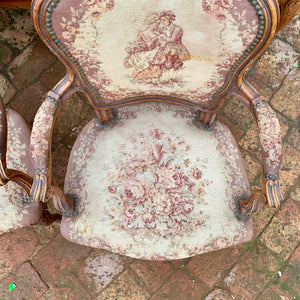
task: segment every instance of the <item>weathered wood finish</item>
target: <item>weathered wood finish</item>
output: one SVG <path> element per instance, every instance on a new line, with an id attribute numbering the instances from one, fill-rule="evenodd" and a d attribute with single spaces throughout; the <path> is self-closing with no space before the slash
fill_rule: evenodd
<path id="1" fill-rule="evenodd" d="M 29 0 L 18 1 L 14 0 L 0 0 L 0 7 L 11 8 L 27 8 L 27 9 L 31 7 L 31 2 L 33 1 Z"/>
<path id="2" fill-rule="evenodd" d="M 279 24 L 277 28 L 277 32 L 278 31 L 280 30 L 289 23 L 300 11 L 300 1 L 298 0 L 278 0 L 280 7 L 280 17 Z"/>
<path id="3" fill-rule="evenodd" d="M 71 216 L 75 214 L 76 212 L 76 199 L 74 198 L 67 197 L 60 188 L 53 186 L 52 185 L 51 192 L 52 197 L 53 201 L 54 207 L 61 211 L 64 215 L 69 216 L 67 215 Z"/>
<path id="4" fill-rule="evenodd" d="M 241 216 L 244 215 L 248 215 L 253 214 L 257 212 L 264 206 L 267 204 L 266 198 L 265 198 L 264 194 L 262 194 L 261 190 L 257 190 L 253 191 L 248 199 L 243 200 L 239 200 L 239 213 Z"/>

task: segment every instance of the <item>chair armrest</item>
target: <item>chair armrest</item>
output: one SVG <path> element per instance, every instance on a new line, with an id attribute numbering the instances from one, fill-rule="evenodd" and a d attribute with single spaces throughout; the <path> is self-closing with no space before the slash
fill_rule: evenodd
<path id="1" fill-rule="evenodd" d="M 270 207 L 279 207 L 281 202 L 283 201 L 279 186 L 279 175 L 278 175 L 282 159 L 282 146 L 280 129 L 280 125 L 275 112 L 272 109 L 264 100 L 259 100 L 261 101 L 255 103 L 254 108 L 254 112 L 258 122 L 260 140 L 262 148 L 263 172 L 264 176 L 263 181 L 263 191 L 266 195 L 267 201 Z"/>
<path id="2" fill-rule="evenodd" d="M 45 202 L 47 198 L 47 193 L 50 187 L 51 183 L 51 150 L 52 130 L 58 109 L 59 102 L 57 97 L 53 96 L 50 91 L 37 113 L 34 120 L 30 143 L 30 150 L 32 162 L 34 168 L 34 172 L 33 183 L 31 190 L 31 197 L 36 201 L 40 201 Z"/>
<path id="3" fill-rule="evenodd" d="M 7 169 L 6 157 L 7 151 L 7 142 L 8 134 L 7 129 L 8 131 L 7 119 L 6 108 L 0 100 L 0 186 L 4 186 L 10 181 L 14 181 L 29 195 L 31 187 L 32 181 L 32 177 L 18 170 L 11 169 Z"/>

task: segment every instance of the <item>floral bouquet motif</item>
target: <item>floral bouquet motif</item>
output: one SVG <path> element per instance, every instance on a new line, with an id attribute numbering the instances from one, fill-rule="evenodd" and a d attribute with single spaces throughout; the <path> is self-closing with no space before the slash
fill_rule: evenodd
<path id="1" fill-rule="evenodd" d="M 109 217 L 118 228 L 129 231 L 139 231 L 139 236 L 142 230 L 148 235 L 150 234 L 164 238 L 185 233 L 194 231 L 197 227 L 205 225 L 206 217 L 198 204 L 207 205 L 204 199 L 205 191 L 205 186 L 209 185 L 211 182 L 202 178 L 202 173 L 198 167 L 193 165 L 189 157 L 191 149 L 184 139 L 177 134 L 167 134 L 159 129 L 152 129 L 147 134 L 140 132 L 138 136 L 132 137 L 129 143 L 121 145 L 122 159 L 116 162 L 114 171 L 108 174 L 109 185 L 108 189 L 113 199 L 108 199 L 108 205 L 112 207 Z M 206 169 L 206 162 L 201 161 L 198 165 Z M 139 153 L 138 157 L 133 154 Z M 182 161 L 183 156 L 187 159 Z"/>

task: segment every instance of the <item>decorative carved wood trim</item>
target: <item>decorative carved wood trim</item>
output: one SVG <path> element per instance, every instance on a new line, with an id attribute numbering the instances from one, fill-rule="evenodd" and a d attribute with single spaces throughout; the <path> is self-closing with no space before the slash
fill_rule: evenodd
<path id="1" fill-rule="evenodd" d="M 197 122 L 201 122 L 204 125 L 208 127 L 210 127 L 213 123 L 214 119 L 215 121 L 216 113 L 211 113 L 202 111 L 198 117 L 195 121 Z"/>
<path id="2" fill-rule="evenodd" d="M 31 2 L 33 1 L 29 0 L 18 1 L 16 0 L 0 0 L 0 7 L 11 8 L 25 8 L 29 9 L 31 6 Z"/>
<path id="3" fill-rule="evenodd" d="M 283 197 L 282 197 L 279 184 L 279 180 L 269 180 L 263 175 L 262 182 L 263 180 L 262 186 L 262 190 L 258 190 L 252 191 L 250 197 L 246 199 L 242 199 L 238 201 L 238 214 L 237 212 L 238 217 L 248 216 L 257 212 L 263 207 L 267 205 L 268 207 L 273 208 L 278 208 L 283 201 Z"/>
<path id="4" fill-rule="evenodd" d="M 48 200 L 49 188 L 49 181 L 46 175 L 44 174 L 35 174 L 34 177 L 33 183 L 30 192 L 30 197 L 34 200 L 38 202 L 45 202 Z"/>
<path id="5" fill-rule="evenodd" d="M 78 214 L 77 204 L 77 200 L 76 197 L 71 198 L 66 196 L 61 189 L 55 186 L 51 186 L 51 191 L 53 202 L 53 203 L 56 209 L 60 210 L 63 214 L 65 216 L 73 216 Z"/>
<path id="6" fill-rule="evenodd" d="M 290 22 L 300 11 L 300 0 L 278 0 L 280 7 L 280 19 L 279 24 L 277 28 L 277 32 L 280 30 Z"/>
<path id="7" fill-rule="evenodd" d="M 269 180 L 264 177 L 263 180 L 263 192 L 265 193 L 268 203 L 269 207 L 271 207 L 278 208 L 283 201 L 283 198 L 280 190 L 279 181 L 278 179 L 274 180 Z"/>
<path id="8" fill-rule="evenodd" d="M 263 194 L 261 190 L 254 190 L 256 191 L 252 191 L 250 197 L 247 199 L 245 199 L 239 200 L 238 207 L 239 210 L 238 215 L 241 216 L 247 216 L 251 214 L 254 214 L 259 211 L 262 207 L 266 205 L 266 199 Z"/>

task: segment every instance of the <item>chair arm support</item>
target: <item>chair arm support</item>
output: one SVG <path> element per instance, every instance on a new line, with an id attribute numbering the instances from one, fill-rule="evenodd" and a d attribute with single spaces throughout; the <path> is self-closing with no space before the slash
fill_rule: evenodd
<path id="1" fill-rule="evenodd" d="M 58 100 L 48 94 L 45 100 L 39 109 L 35 117 L 32 130 L 30 144 L 30 149 L 31 157 L 34 169 L 33 184 L 31 191 L 31 196 L 34 200 L 39 201 L 46 201 L 47 195 L 47 191 L 49 190 L 51 183 L 51 150 L 52 130 L 56 116 L 57 111 L 58 107 Z"/>
<path id="2" fill-rule="evenodd" d="M 263 172 L 264 176 L 263 181 L 263 191 L 266 195 L 267 201 L 270 207 L 279 207 L 279 206 L 283 199 L 279 187 L 279 175 L 278 175 L 282 159 L 282 146 L 280 129 L 280 125 L 275 112 L 272 109 L 263 99 L 254 105 L 254 112 L 258 122 L 260 140 L 262 148 Z"/>

